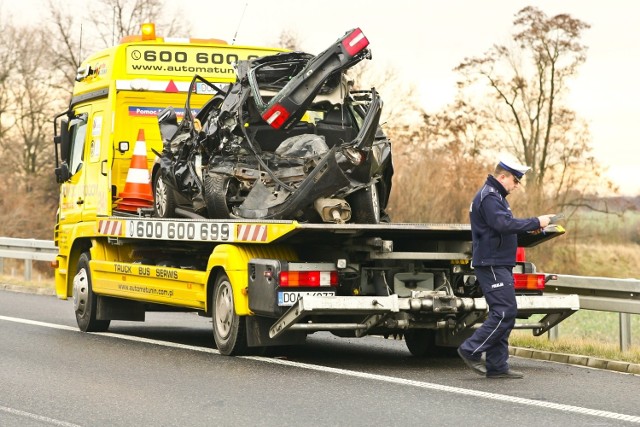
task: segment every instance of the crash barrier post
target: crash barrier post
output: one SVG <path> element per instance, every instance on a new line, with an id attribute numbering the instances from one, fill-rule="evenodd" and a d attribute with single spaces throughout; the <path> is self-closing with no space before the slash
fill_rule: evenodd
<path id="1" fill-rule="evenodd" d="M 631 314 L 640 314 L 640 279 L 623 279 L 565 275 L 557 274 L 557 279 L 546 284 L 545 293 L 574 294 L 579 295 L 581 309 L 619 313 L 619 335 L 620 351 L 627 351 L 631 345 Z"/>
<path id="2" fill-rule="evenodd" d="M 55 260 L 58 250 L 53 241 L 30 239 L 24 239 L 0 237 L 0 273 L 4 273 L 4 258 L 11 259 L 23 259 L 25 263 L 24 270 L 24 277 L 26 281 L 30 281 L 32 274 L 32 261 L 51 261 Z"/>
<path id="3" fill-rule="evenodd" d="M 631 317 L 629 313 L 619 313 L 619 320 L 620 328 L 619 326 L 620 334 L 620 348 L 622 352 L 628 351 L 631 345 Z"/>
<path id="4" fill-rule="evenodd" d="M 149 172 L 147 164 L 147 154 L 144 130 L 140 129 L 138 135 L 130 165 L 128 172 L 124 189 L 119 195 L 120 200 L 117 205 L 117 209 L 132 212 L 137 212 L 138 208 L 147 208 L 153 206 L 153 195 Z"/>

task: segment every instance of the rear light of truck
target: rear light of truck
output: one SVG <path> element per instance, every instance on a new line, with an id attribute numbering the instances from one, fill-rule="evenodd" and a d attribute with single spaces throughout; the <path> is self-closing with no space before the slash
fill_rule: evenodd
<path id="1" fill-rule="evenodd" d="M 513 274 L 514 280 L 514 289 L 519 290 L 540 291 L 544 290 L 546 281 L 546 276 L 543 274 Z"/>
<path id="2" fill-rule="evenodd" d="M 338 282 L 338 278 L 337 271 L 280 271 L 279 284 L 282 287 L 310 287 L 333 286 L 337 286 Z"/>

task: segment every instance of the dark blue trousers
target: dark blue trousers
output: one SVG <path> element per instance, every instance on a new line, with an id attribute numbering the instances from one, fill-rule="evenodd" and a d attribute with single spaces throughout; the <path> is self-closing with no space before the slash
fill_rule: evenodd
<path id="1" fill-rule="evenodd" d="M 478 361 L 483 353 L 486 353 L 486 366 L 488 375 L 502 373 L 509 370 L 508 359 L 508 339 L 515 322 L 517 311 L 517 306 L 513 281 L 512 267 L 475 267 L 475 273 L 489 307 L 488 317 L 481 326 L 474 333 L 471 337 L 464 341 L 460 347 L 465 356 Z"/>

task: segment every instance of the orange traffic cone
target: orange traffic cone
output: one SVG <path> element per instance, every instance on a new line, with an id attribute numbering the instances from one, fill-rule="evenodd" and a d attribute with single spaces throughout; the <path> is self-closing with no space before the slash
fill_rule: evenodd
<path id="1" fill-rule="evenodd" d="M 140 129 L 138 135 L 130 165 L 128 172 L 124 190 L 118 195 L 122 199 L 119 203 L 117 209 L 132 212 L 137 212 L 138 208 L 147 208 L 153 206 L 153 198 L 152 187 L 150 181 L 150 176 L 147 165 L 147 156 L 144 130 Z"/>

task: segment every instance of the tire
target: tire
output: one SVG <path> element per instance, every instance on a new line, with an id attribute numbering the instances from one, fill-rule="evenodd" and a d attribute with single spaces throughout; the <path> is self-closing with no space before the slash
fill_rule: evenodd
<path id="1" fill-rule="evenodd" d="M 410 329 L 405 332 L 404 336 L 406 345 L 412 355 L 416 357 L 423 357 L 432 356 L 437 353 L 435 343 L 435 333 L 436 331 L 428 329 Z"/>
<path id="2" fill-rule="evenodd" d="M 91 272 L 89 266 L 90 254 L 85 252 L 80 257 L 78 261 L 78 267 L 76 276 L 74 277 L 73 296 L 73 300 L 76 318 L 79 329 L 84 332 L 103 332 L 108 330 L 110 324 L 110 320 L 96 320 L 97 302 L 97 296 L 93 293 L 92 286 Z"/>
<path id="3" fill-rule="evenodd" d="M 205 200 L 209 218 L 216 219 L 227 219 L 231 218 L 231 207 L 228 205 L 227 196 L 233 188 L 232 187 L 232 179 L 228 176 L 221 174 L 209 172 L 205 177 L 204 185 L 205 189 Z"/>
<path id="4" fill-rule="evenodd" d="M 154 179 L 153 191 L 154 197 L 154 206 L 155 216 L 161 218 L 175 218 L 175 210 L 177 206 L 177 203 L 172 189 L 165 184 L 161 177 L 161 173 L 157 173 Z"/>
<path id="5" fill-rule="evenodd" d="M 226 355 L 239 355 L 246 354 L 248 348 L 247 344 L 246 329 L 246 320 L 244 316 L 239 316 L 236 314 L 233 296 L 233 290 L 228 277 L 225 273 L 220 273 L 216 280 L 213 291 L 213 297 L 212 318 L 214 339 L 217 347 L 221 354 Z"/>
<path id="6" fill-rule="evenodd" d="M 352 213 L 351 223 L 370 224 L 379 224 L 381 219 L 380 210 L 380 202 L 377 185 L 372 183 L 369 187 L 362 189 L 351 194 L 347 199 L 347 201 L 351 207 Z"/>

